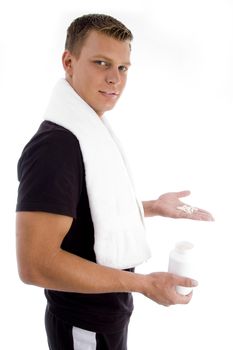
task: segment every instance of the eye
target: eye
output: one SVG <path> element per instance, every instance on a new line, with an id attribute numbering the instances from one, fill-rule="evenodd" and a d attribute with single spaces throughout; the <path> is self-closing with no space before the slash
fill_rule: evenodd
<path id="1" fill-rule="evenodd" d="M 100 66 L 105 67 L 109 66 L 109 63 L 105 61 L 101 60 L 97 60 L 93 62 Z"/>
<path id="2" fill-rule="evenodd" d="M 120 67 L 119 65 L 119 70 L 122 72 L 126 72 L 128 69 L 128 67 L 123 65 L 121 65 Z"/>

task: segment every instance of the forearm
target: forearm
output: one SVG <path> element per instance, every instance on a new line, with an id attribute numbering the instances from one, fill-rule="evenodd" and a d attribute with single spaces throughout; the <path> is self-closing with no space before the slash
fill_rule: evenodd
<path id="1" fill-rule="evenodd" d="M 30 277 L 28 283 L 33 284 L 48 289 L 70 292 L 87 293 L 130 292 L 140 292 L 140 286 L 142 285 L 143 275 L 133 273 L 116 269 L 105 267 L 89 261 L 67 252 L 61 249 L 52 259 L 46 262 L 44 261 L 37 265 Z"/>

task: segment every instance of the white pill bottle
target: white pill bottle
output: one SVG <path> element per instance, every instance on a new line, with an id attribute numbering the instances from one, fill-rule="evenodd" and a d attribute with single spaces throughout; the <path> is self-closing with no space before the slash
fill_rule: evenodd
<path id="1" fill-rule="evenodd" d="M 186 241 L 183 241 L 176 243 L 175 248 L 170 252 L 169 259 L 168 272 L 181 276 L 195 279 L 194 264 L 194 249 L 193 251 L 194 245 L 190 242 Z M 176 289 L 179 294 L 185 295 L 189 294 L 192 290 L 193 289 L 189 287 L 177 286 Z"/>

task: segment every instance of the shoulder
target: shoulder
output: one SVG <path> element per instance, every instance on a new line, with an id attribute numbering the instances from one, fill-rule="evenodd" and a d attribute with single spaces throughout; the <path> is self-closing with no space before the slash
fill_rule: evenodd
<path id="1" fill-rule="evenodd" d="M 26 145 L 18 162 L 17 170 L 19 183 L 17 206 L 17 211 L 43 211 L 76 217 L 76 208 L 81 196 L 83 185 L 85 171 L 81 152 L 77 138 L 69 131 L 55 124 L 43 122 L 36 133 Z"/>
<path id="2" fill-rule="evenodd" d="M 54 146 L 58 147 L 58 149 L 70 148 L 71 149 L 76 149 L 80 148 L 79 142 L 75 135 L 74 135 L 68 130 L 58 125 L 48 121 L 44 121 L 40 126 L 37 132 L 36 133 L 29 142 L 26 147 L 26 149 L 28 145 L 30 147 L 38 145 L 43 146 L 46 148 L 49 148 Z"/>
<path id="3" fill-rule="evenodd" d="M 80 145 L 78 139 L 68 130 L 58 125 L 48 121 L 44 121 L 40 126 L 38 130 L 24 148 L 21 156 L 18 163 L 18 170 L 22 167 L 27 168 L 27 169 L 33 165 L 33 167 L 38 166 L 43 167 L 45 170 L 48 166 L 49 168 L 72 167 L 83 167 L 83 160 Z"/>
<path id="4" fill-rule="evenodd" d="M 26 145 L 23 151 L 24 156 L 29 156 L 32 152 L 34 157 L 39 154 L 43 154 L 45 156 L 47 153 L 52 154 L 59 154 L 60 156 L 69 155 L 69 157 L 74 156 L 81 156 L 81 150 L 79 142 L 75 135 L 74 135 L 68 130 L 58 125 L 48 121 L 44 121 L 40 126 L 38 130 L 28 143 Z"/>

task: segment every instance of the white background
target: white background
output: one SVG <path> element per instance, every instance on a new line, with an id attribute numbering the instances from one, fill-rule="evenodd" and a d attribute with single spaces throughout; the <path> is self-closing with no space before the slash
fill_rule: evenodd
<path id="1" fill-rule="evenodd" d="M 165 192 L 189 189 L 193 193 L 185 202 L 208 209 L 217 219 L 212 223 L 156 218 L 147 219 L 148 237 L 154 257 L 138 269 L 139 272 L 166 271 L 169 251 L 178 240 L 191 240 L 195 245 L 199 285 L 190 304 L 186 306 L 162 307 L 139 295 L 135 295 L 135 311 L 130 325 L 129 340 L 129 350 L 152 349 L 166 350 L 171 348 L 180 350 L 209 349 L 233 349 L 231 325 L 233 284 L 232 279 L 232 175 L 232 128 L 230 123 L 232 115 L 233 71 L 233 2 L 229 0 L 189 0 L 99 1 L 25 1 L 8 1 L 0 4 L 0 30 L 1 148 L 1 242 L 0 267 L 1 281 L 0 316 L 1 328 L 0 347 L 6 349 L 38 350 L 47 349 L 43 320 L 45 300 L 41 289 L 24 285 L 18 279 L 15 255 L 15 209 L 17 186 L 16 164 L 24 145 L 36 130 L 41 120 L 53 85 L 63 74 L 61 59 L 67 27 L 73 19 L 85 13 L 102 12 L 112 15 L 123 21 L 134 33 L 132 60 L 127 89 L 115 110 L 109 113 L 109 118 L 123 144 L 133 171 L 138 192 L 142 199 L 153 199 Z"/>

